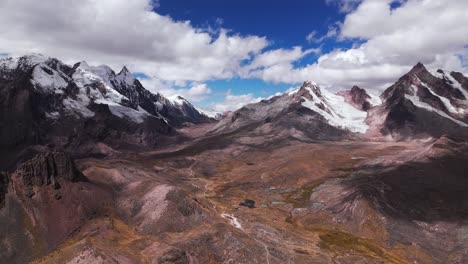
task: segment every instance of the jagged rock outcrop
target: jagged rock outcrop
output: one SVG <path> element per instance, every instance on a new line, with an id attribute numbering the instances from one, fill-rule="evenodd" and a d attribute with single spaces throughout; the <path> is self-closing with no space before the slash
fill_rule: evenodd
<path id="1" fill-rule="evenodd" d="M 379 104 L 378 99 L 370 96 L 365 89 L 361 88 L 357 86 L 352 86 L 351 90 L 343 91 L 338 92 L 337 94 L 344 97 L 346 102 L 352 105 L 356 108 L 363 111 L 367 111 L 373 106 Z"/>
<path id="2" fill-rule="evenodd" d="M 0 245 L 8 250 L 0 252 L 0 260 L 10 263 L 28 263 L 34 258 L 48 253 L 66 240 L 79 228 L 90 220 L 105 215 L 112 202 L 110 192 L 89 181 L 77 168 L 74 162 L 66 153 L 59 151 L 51 151 L 38 154 L 30 159 L 20 163 L 15 171 L 8 174 L 0 173 L 0 230 L 3 236 Z"/>
<path id="3" fill-rule="evenodd" d="M 8 191 L 9 181 L 10 181 L 9 176 L 9 174 L 5 172 L 0 172 L 0 210 L 4 205 L 5 201 L 5 197 Z"/>
<path id="4" fill-rule="evenodd" d="M 468 91 L 468 78 L 463 75 L 462 73 L 458 72 L 451 72 L 450 75 L 456 82 L 458 82 L 465 91 Z M 444 75 L 447 74 L 442 70 L 438 70 L 437 73 Z M 455 84 L 455 82 L 449 80 L 451 78 L 447 77 L 447 79 L 448 79 L 450 84 Z M 466 93 L 464 93 L 464 94 L 466 98 Z"/>
<path id="5" fill-rule="evenodd" d="M 186 252 L 183 251 L 179 249 L 171 249 L 162 256 L 158 258 L 156 263 L 161 264 L 186 264 L 190 263 L 189 259 L 186 253 Z"/>
<path id="6" fill-rule="evenodd" d="M 24 162 L 18 166 L 17 170 L 13 173 L 14 177 L 18 177 L 22 182 L 24 187 L 27 188 L 26 195 L 30 196 L 34 195 L 33 187 L 38 186 L 53 186 L 54 189 L 60 189 L 60 179 L 71 182 L 86 181 L 86 177 L 77 169 L 74 163 L 66 153 L 62 152 L 48 152 L 46 153 L 42 153 L 37 155 L 30 160 Z"/>

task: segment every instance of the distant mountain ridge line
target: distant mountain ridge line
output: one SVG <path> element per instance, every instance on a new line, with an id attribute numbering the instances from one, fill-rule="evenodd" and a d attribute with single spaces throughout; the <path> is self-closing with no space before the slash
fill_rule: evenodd
<path id="1" fill-rule="evenodd" d="M 378 97 L 374 96 L 358 86 L 354 86 L 349 90 L 332 93 L 312 82 L 307 81 L 299 88 L 257 103 L 247 105 L 231 114 L 231 119 L 222 120 L 214 130 L 214 133 L 239 129 L 245 125 L 254 121 L 281 119 L 281 115 L 291 115 L 291 109 L 298 111 L 302 108 L 312 111 L 309 118 L 316 123 L 325 123 L 341 130 L 359 134 L 368 139 L 388 138 L 398 139 L 429 136 L 436 137 L 446 135 L 468 137 L 468 79 L 460 73 L 440 70 L 430 73 L 423 64 L 418 63 L 412 70 L 403 76 L 393 85 L 388 88 Z M 306 120 L 301 121 L 301 125 L 283 120 L 282 125 L 284 129 L 303 127 L 307 124 Z M 329 138 L 325 135 L 309 135 L 315 138 Z M 304 119 L 300 115 L 295 119 Z"/>
<path id="2" fill-rule="evenodd" d="M 371 139 L 399 139 L 429 136 L 436 137 L 444 135 L 463 137 L 468 137 L 468 79 L 460 73 L 441 70 L 430 72 L 420 62 L 378 97 L 355 85 L 349 90 L 332 93 L 307 80 L 300 88 L 269 98 L 223 115 L 198 108 L 181 96 L 166 97 L 159 93 L 149 92 L 125 66 L 117 73 L 107 65 L 89 66 L 85 61 L 69 66 L 57 59 L 37 54 L 32 54 L 16 58 L 0 58 L 0 92 L 2 96 L 0 121 L 2 128 L 1 145 L 17 146 L 26 142 L 43 143 L 52 141 L 61 146 L 81 145 L 85 142 L 105 142 L 118 146 L 123 144 L 152 146 L 166 142 L 162 138 L 177 134 L 178 129 L 187 125 L 209 123 L 221 119 L 209 132 L 216 135 L 234 131 L 248 127 L 256 133 L 279 135 L 290 134 L 294 137 L 333 140 L 362 138 Z"/>

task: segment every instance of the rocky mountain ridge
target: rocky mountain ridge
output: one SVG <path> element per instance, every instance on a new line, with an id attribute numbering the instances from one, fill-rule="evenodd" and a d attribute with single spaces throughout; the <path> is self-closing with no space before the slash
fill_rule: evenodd
<path id="1" fill-rule="evenodd" d="M 441 70 L 432 73 L 427 70 L 423 64 L 419 63 L 409 72 L 402 77 L 393 85 L 384 91 L 381 97 L 383 103 L 379 106 L 369 112 L 368 122 L 376 129 L 380 129 L 380 133 L 384 135 L 390 135 L 395 138 L 413 138 L 419 136 L 439 137 L 443 135 L 462 137 L 466 138 L 468 134 L 468 87 L 461 84 L 468 79 L 460 73 L 454 72 L 449 73 Z M 452 76 L 457 76 L 457 80 Z"/>
<path id="2" fill-rule="evenodd" d="M 267 121 L 282 119 L 284 121 L 278 130 L 294 129 L 312 139 L 361 138 L 380 140 L 389 138 L 394 140 L 415 138 L 449 136 L 468 137 L 468 79 L 460 73 L 454 72 L 448 73 L 442 70 L 430 73 L 422 64 L 418 64 L 408 73 L 402 77 L 393 85 L 384 91 L 380 97 L 371 94 L 364 89 L 354 86 L 349 90 L 332 93 L 311 82 L 306 82 L 299 88 L 290 92 L 256 103 L 245 106 L 231 114 L 230 118 L 222 120 L 215 129 L 213 133 L 223 133 L 240 129 L 249 125 L 256 124 L 255 128 L 264 127 Z M 325 133 L 321 135 L 321 131 L 315 131 L 311 134 L 311 127 L 320 127 Z"/>
<path id="3" fill-rule="evenodd" d="M 17 58 L 0 59 L 0 123 L 1 129 L 0 146 L 11 147 L 38 143 L 43 144 L 52 143 L 58 146 L 82 145 L 86 141 L 94 142 L 103 140 L 112 145 L 134 145 L 153 146 L 162 142 L 159 138 L 175 133 L 176 128 L 188 123 L 195 124 L 214 121 L 210 117 L 199 111 L 190 103 L 176 104 L 160 94 L 154 94 L 144 88 L 125 66 L 117 75 L 110 67 L 104 65 L 93 67 L 84 62 L 69 66 L 56 59 L 37 54 L 32 54 Z"/>

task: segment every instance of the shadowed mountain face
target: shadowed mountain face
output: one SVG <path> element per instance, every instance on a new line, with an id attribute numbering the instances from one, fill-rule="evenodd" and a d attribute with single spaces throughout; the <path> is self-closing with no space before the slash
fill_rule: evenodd
<path id="1" fill-rule="evenodd" d="M 25 262 L 33 257 L 39 257 L 56 248 L 71 234 L 88 221 L 104 214 L 111 203 L 111 196 L 105 189 L 97 186 L 89 181 L 76 167 L 73 161 L 64 152 L 47 152 L 36 156 L 30 160 L 20 164 L 15 172 L 2 174 L 1 186 L 2 194 L 0 198 L 0 217 L 2 237 L 2 250 L 0 258 L 3 262 L 12 263 Z"/>
<path id="2" fill-rule="evenodd" d="M 468 125 L 466 122 L 468 114 L 468 90 L 458 81 L 451 76 L 459 76 L 459 80 L 463 82 L 464 77 L 456 73 L 447 73 L 441 70 L 431 74 L 422 64 L 418 64 L 407 74 L 401 78 L 392 86 L 385 91 L 382 95 L 383 104 L 370 112 L 369 120 L 375 126 L 380 128 L 381 133 L 393 135 L 396 137 L 413 137 L 419 135 L 435 136 L 448 135 L 467 138 L 468 133 Z"/>
<path id="3" fill-rule="evenodd" d="M 417 158 L 398 166 L 370 167 L 365 169 L 362 176 L 357 176 L 349 181 L 350 187 L 360 191 L 363 196 L 372 201 L 379 210 L 390 216 L 412 221 L 435 222 L 442 221 L 455 222 L 468 220 L 468 195 L 466 191 L 468 187 L 468 178 L 466 174 L 468 168 L 467 159 L 468 144 L 461 142 L 456 142 L 446 138 L 443 138 L 433 143 L 425 152 L 429 155 L 424 155 L 422 160 Z M 366 171 L 372 173 L 367 175 Z M 380 172 L 376 176 L 375 172 Z"/>
<path id="4" fill-rule="evenodd" d="M 466 128 L 468 108 L 468 79 L 459 73 L 430 72 L 420 63 L 378 97 L 357 86 L 335 94 L 307 81 L 300 88 L 239 109 L 216 122 L 182 97 L 169 98 L 148 92 L 125 68 L 116 75 L 108 66 L 91 67 L 82 62 L 70 67 L 57 60 L 38 56 L 26 56 L 21 58 L 1 60 L 0 67 L 0 227 L 0 263 L 324 263 L 467 263 L 468 239 L 468 134 Z"/>
<path id="5" fill-rule="evenodd" d="M 311 196 L 309 203 L 314 204 L 320 203 L 334 221 L 338 221 L 344 226 L 364 233 L 369 231 L 363 225 L 371 225 L 371 229 L 376 229 L 376 219 L 371 220 L 376 212 L 385 224 L 384 232 L 387 243 L 394 245 L 401 244 L 408 245 L 415 245 L 426 252 L 435 259 L 422 261 L 425 263 L 466 263 L 466 256 L 463 252 L 467 249 L 466 222 L 468 218 L 466 189 L 468 188 L 468 179 L 466 175 L 468 157 L 466 153 L 468 145 L 466 141 L 455 140 L 443 137 L 412 151 L 406 151 L 391 157 L 366 163 L 358 168 L 354 169 L 349 177 L 336 179 L 322 184 Z M 306 214 L 301 214 L 306 220 L 310 217 Z M 369 214 L 369 207 L 376 211 Z M 309 213 L 317 213 L 317 210 L 310 210 Z"/>
<path id="6" fill-rule="evenodd" d="M 437 140 L 420 144 L 424 146 L 414 151 L 408 151 L 374 163 L 367 163 L 354 170 L 351 176 L 338 181 L 351 193 L 347 194 L 350 203 L 357 198 L 365 198 L 378 210 L 386 216 L 407 221 L 421 221 L 432 223 L 443 221 L 452 222 L 464 221 L 468 216 L 466 206 L 468 199 L 465 191 L 468 187 L 468 178 L 465 174 L 467 167 L 466 161 L 468 144 L 464 141 L 444 137 Z M 341 200 L 347 203 L 345 199 Z"/>

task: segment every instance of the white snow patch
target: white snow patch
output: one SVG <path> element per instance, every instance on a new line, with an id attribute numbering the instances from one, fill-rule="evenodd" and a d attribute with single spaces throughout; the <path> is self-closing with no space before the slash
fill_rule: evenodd
<path id="1" fill-rule="evenodd" d="M 215 110 L 203 107 L 197 106 L 196 105 L 195 109 L 202 114 L 211 118 L 215 118 L 214 119 L 219 117 L 223 114 L 222 113 Z"/>
<path id="2" fill-rule="evenodd" d="M 292 95 L 297 93 L 300 89 L 300 86 L 299 88 L 295 88 L 291 90 L 288 90 L 287 93 L 288 95 Z"/>
<path id="3" fill-rule="evenodd" d="M 51 58 L 42 54 L 35 53 L 31 53 L 22 57 L 20 57 L 20 59 L 22 58 L 24 63 L 30 66 L 32 66 L 45 62 Z"/>
<path id="4" fill-rule="evenodd" d="M 78 100 L 85 108 L 92 101 L 98 104 L 107 104 L 112 114 L 121 118 L 125 118 L 136 123 L 141 123 L 151 114 L 140 108 L 137 110 L 127 107 L 121 105 L 122 100 L 129 100 L 127 98 L 116 91 L 113 87 L 109 78 L 113 73 L 112 69 L 107 66 L 103 65 L 96 67 L 91 67 L 85 62 L 81 62 L 75 73 L 73 74 L 73 78 L 79 89 Z M 92 88 L 91 83 L 101 87 L 99 88 Z M 73 109 L 77 109 L 76 105 Z"/>
<path id="5" fill-rule="evenodd" d="M 440 79 L 444 79 L 444 77 L 447 79 L 451 82 L 452 82 L 451 86 L 459 90 L 464 96 L 468 101 L 468 91 L 465 90 L 457 80 L 450 75 L 450 73 L 446 73 L 445 71 L 441 71 L 444 73 L 440 73 L 436 71 L 432 71 L 434 72 L 431 72 L 434 76 L 440 78 Z"/>
<path id="6" fill-rule="evenodd" d="M 47 113 L 45 114 L 47 118 L 51 119 L 56 120 L 60 117 L 60 113 L 55 111 L 53 112 Z"/>
<path id="7" fill-rule="evenodd" d="M 312 101 L 304 97 L 302 98 L 305 100 L 302 105 L 320 114 L 333 126 L 343 128 L 355 133 L 365 133 L 369 127 L 365 122 L 367 116 L 366 112 L 357 109 L 345 102 L 344 97 L 331 93 L 324 89 L 321 89 L 322 98 L 320 98 L 313 92 L 311 88 L 307 88 L 313 99 Z M 331 114 L 319 108 L 316 104 L 319 104 L 322 103 L 331 111 Z"/>
<path id="8" fill-rule="evenodd" d="M 406 98 L 410 100 L 415 106 L 434 112 L 456 123 L 461 126 L 466 127 L 468 127 L 468 124 L 465 123 L 451 117 L 442 111 L 439 110 L 434 108 L 428 104 L 423 102 L 419 100 L 419 97 L 412 95 L 410 95 L 406 94 L 405 97 Z M 411 86 L 413 90 L 416 90 L 418 88 L 413 85 L 414 86 Z"/>
<path id="9" fill-rule="evenodd" d="M 373 106 L 377 106 L 382 104 L 382 101 L 380 97 L 376 95 L 369 93 L 367 94 L 370 96 L 370 100 L 369 98 L 368 100 L 372 107 Z"/>
<path id="10" fill-rule="evenodd" d="M 0 69 L 7 70 L 12 70 L 17 68 L 18 66 L 18 58 L 14 58 L 8 57 L 10 58 L 4 58 L 0 59 Z"/>
<path id="11" fill-rule="evenodd" d="M 224 213 L 220 215 L 222 216 L 221 217 L 225 219 L 229 220 L 230 224 L 236 228 L 241 229 L 242 229 L 242 227 L 240 223 L 237 218 L 233 215 L 228 214 Z"/>
<path id="12" fill-rule="evenodd" d="M 112 114 L 121 118 L 124 118 L 131 121 L 136 123 L 140 123 L 144 122 L 146 118 L 150 116 L 150 114 L 140 107 L 139 108 L 138 110 L 133 109 L 128 107 L 122 106 L 118 104 L 108 104 L 110 110 Z"/>
<path id="13" fill-rule="evenodd" d="M 187 102 L 186 101 L 185 98 L 182 97 L 178 95 L 172 95 L 174 96 L 170 96 L 166 98 L 174 105 L 182 105 Z"/>
<path id="14" fill-rule="evenodd" d="M 44 64 L 40 64 L 34 68 L 32 76 L 31 82 L 36 89 L 42 89 L 43 91 L 52 92 L 59 94 L 63 93 L 61 89 L 65 88 L 69 85 L 64 78 L 56 71 Z M 47 73 L 43 68 L 51 72 L 52 74 Z"/>
<path id="15" fill-rule="evenodd" d="M 157 111 L 161 111 L 164 107 L 164 106 L 161 102 L 157 101 L 155 104 Z"/>
<path id="16" fill-rule="evenodd" d="M 37 54 L 33 53 L 20 57 L 13 57 L 15 58 L 9 57 L 0 59 L 0 68 L 4 69 L 11 70 L 17 69 L 20 65 L 20 64 L 26 66 L 32 66 L 45 62 L 50 59 L 50 58 L 41 54 Z"/>
<path id="17" fill-rule="evenodd" d="M 77 113 L 86 118 L 94 117 L 95 113 L 88 109 L 84 103 L 68 98 L 66 99 L 64 99 L 63 102 L 64 107 L 72 113 Z"/>
<path id="18" fill-rule="evenodd" d="M 101 66 L 93 67 L 88 67 L 87 71 L 88 71 L 99 77 L 107 86 L 112 86 L 111 82 L 109 77 L 113 75 L 114 73 L 112 69 L 109 66 L 105 65 L 99 65 Z"/>
<path id="19" fill-rule="evenodd" d="M 136 78 L 130 73 L 126 67 L 124 67 L 120 73 L 116 76 L 116 81 L 117 79 L 120 83 L 124 83 L 128 85 L 133 85 L 135 81 Z"/>
<path id="20" fill-rule="evenodd" d="M 468 101 L 468 91 L 466 91 L 458 81 L 449 74 L 446 74 L 448 75 L 444 75 L 452 82 L 452 87 L 457 88 L 464 96 Z"/>
<path id="21" fill-rule="evenodd" d="M 459 109 L 453 106 L 448 98 L 446 98 L 442 96 L 440 96 L 434 92 L 432 90 L 428 85 L 422 82 L 420 83 L 429 90 L 433 95 L 438 97 L 442 102 L 449 112 L 457 114 L 461 113 L 465 113 L 463 109 Z"/>
<path id="22" fill-rule="evenodd" d="M 433 76 L 438 78 L 440 79 L 444 79 L 445 74 L 437 72 L 438 71 L 433 71 L 431 70 L 430 72 Z"/>

